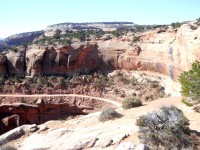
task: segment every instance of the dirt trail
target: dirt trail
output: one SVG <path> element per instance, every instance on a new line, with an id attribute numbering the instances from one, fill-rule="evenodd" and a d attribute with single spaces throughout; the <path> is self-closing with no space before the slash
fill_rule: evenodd
<path id="1" fill-rule="evenodd" d="M 31 95 L 17 94 L 7 94 L 3 95 L 5 94 L 0 94 L 0 97 L 76 97 L 85 98 L 89 98 L 98 100 L 107 102 L 116 106 L 117 107 L 121 107 L 121 103 L 118 102 L 113 100 L 102 98 L 90 96 L 85 95 L 71 94 L 51 94 L 53 95 L 45 94 L 35 94 Z"/>

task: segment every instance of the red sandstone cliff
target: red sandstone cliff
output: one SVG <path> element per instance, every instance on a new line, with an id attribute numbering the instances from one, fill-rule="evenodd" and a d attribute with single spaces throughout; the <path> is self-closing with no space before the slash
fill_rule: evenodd
<path id="1" fill-rule="evenodd" d="M 129 33 L 118 38 L 104 39 L 93 39 L 89 42 L 75 42 L 70 46 L 57 46 L 41 47 L 32 45 L 25 49 L 21 48 L 18 52 L 9 51 L 0 57 L 0 74 L 16 74 L 32 76 L 40 74 L 45 75 L 51 75 L 66 74 L 68 75 L 74 72 L 89 70 L 123 69 L 132 70 L 146 70 L 158 72 L 168 75 L 173 79 L 176 80 L 179 74 L 184 70 L 188 70 L 195 59 L 200 60 L 200 28 L 194 21 L 183 25 L 177 29 L 169 29 L 159 28 L 142 33 Z M 134 37 L 137 37 L 137 40 L 133 41 Z M 196 26 L 196 29 L 191 27 Z"/>

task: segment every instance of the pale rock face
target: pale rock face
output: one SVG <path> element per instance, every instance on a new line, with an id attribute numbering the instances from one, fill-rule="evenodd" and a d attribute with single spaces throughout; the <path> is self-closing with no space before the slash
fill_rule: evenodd
<path id="1" fill-rule="evenodd" d="M 193 62 L 197 59 L 198 61 L 200 58 L 199 52 L 200 48 L 199 46 L 200 42 L 200 28 L 199 26 L 196 30 L 192 30 L 188 24 L 185 24 L 180 27 L 177 31 L 170 31 L 158 33 L 155 32 L 157 31 L 152 31 L 143 36 L 142 35 L 142 40 L 140 44 L 138 45 L 141 47 L 142 51 L 140 57 L 143 57 L 144 61 L 146 58 L 146 63 L 152 64 L 153 68 L 156 71 L 169 75 L 172 79 L 177 79 L 179 74 L 184 70 L 188 70 L 191 66 L 192 62 Z"/>
<path id="2" fill-rule="evenodd" d="M 74 46 L 64 46 L 60 48 L 56 48 L 52 47 L 48 48 L 33 48 L 28 50 L 26 59 L 27 63 L 27 75 L 29 76 L 33 76 L 41 74 L 42 75 L 65 75 L 69 73 L 77 71 L 81 71 L 87 68 L 89 69 L 93 69 L 97 67 L 98 67 L 99 56 L 98 53 L 99 53 L 96 47 L 96 45 L 78 45 L 78 47 Z"/>
<path id="3" fill-rule="evenodd" d="M 57 31 L 55 30 L 65 31 L 67 30 L 72 31 L 89 30 L 96 30 L 111 31 L 115 30 L 119 28 L 125 27 L 134 28 L 134 23 L 132 22 L 92 22 L 88 23 L 63 23 L 51 25 L 47 26 L 45 30 L 45 34 L 48 36 L 49 35 L 51 35 L 51 33 Z"/>
<path id="4" fill-rule="evenodd" d="M 107 123 L 103 124 L 98 124 L 97 122 L 97 124 L 91 127 L 86 128 L 86 127 L 81 126 L 75 129 L 69 128 L 60 128 L 49 130 L 48 130 L 47 134 L 36 134 L 38 133 L 33 134 L 25 139 L 21 145 L 22 146 L 18 149 L 21 150 L 25 150 L 29 148 L 32 149 L 43 149 L 47 148 L 52 150 L 56 149 L 60 150 L 67 149 L 71 150 L 86 149 L 94 148 L 105 149 L 110 146 L 112 146 L 119 143 L 126 137 L 132 133 L 135 127 L 128 127 L 124 124 L 115 125 L 111 126 L 109 125 L 108 127 Z M 118 132 L 113 132 L 115 130 Z M 33 142 L 30 141 L 35 141 Z"/>
<path id="5" fill-rule="evenodd" d="M 23 33 L 12 35 L 6 38 L 5 41 L 7 44 L 12 45 L 20 45 L 27 42 L 31 42 L 37 37 L 38 37 L 44 33 L 43 31 L 34 31 L 36 32 L 31 32 Z"/>
<path id="6" fill-rule="evenodd" d="M 45 49 L 43 49 L 36 47 L 38 48 L 33 47 L 33 48 L 28 49 L 26 55 L 26 64 L 27 68 L 26 73 L 27 76 L 31 76 L 40 75 L 42 72 L 43 56 L 45 52 Z"/>
<path id="7" fill-rule="evenodd" d="M 149 147 L 148 147 L 143 144 L 140 144 L 136 146 L 134 150 L 150 150 Z"/>
<path id="8" fill-rule="evenodd" d="M 7 71 L 7 73 L 11 75 L 13 75 L 24 76 L 25 74 L 25 64 L 26 52 L 26 48 L 22 46 L 21 45 L 15 53 L 15 51 L 11 51 L 11 49 L 6 55 L 7 59 L 7 63 L 6 65 L 8 73 Z"/>
<path id="9" fill-rule="evenodd" d="M 32 125 L 24 125 L 16 128 L 0 136 L 0 145 L 3 145 L 7 143 L 12 140 L 13 140 L 29 132 L 31 128 L 36 127 L 36 125 L 34 124 Z"/>
<path id="10" fill-rule="evenodd" d="M 130 142 L 125 142 L 120 144 L 119 145 L 115 150 L 135 150 L 133 149 L 137 146 Z"/>

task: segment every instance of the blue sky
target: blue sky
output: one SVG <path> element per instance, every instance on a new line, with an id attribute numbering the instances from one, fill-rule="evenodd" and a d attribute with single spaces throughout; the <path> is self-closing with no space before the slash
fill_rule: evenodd
<path id="1" fill-rule="evenodd" d="M 133 22 L 139 24 L 169 24 L 173 22 L 182 21 L 192 20 L 196 19 L 200 17 L 200 0 L 0 0 L 0 37 L 6 37 L 9 35 L 17 33 L 24 32 L 39 30 L 44 29 L 48 25 L 60 23 L 65 22 L 89 22 L 112 21 L 128 21 Z"/>

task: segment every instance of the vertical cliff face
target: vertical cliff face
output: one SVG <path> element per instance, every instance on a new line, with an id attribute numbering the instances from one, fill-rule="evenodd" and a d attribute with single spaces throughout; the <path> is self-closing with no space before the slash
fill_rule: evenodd
<path id="1" fill-rule="evenodd" d="M 45 48 L 35 47 L 28 47 L 26 53 L 26 68 L 27 66 L 26 75 L 29 76 L 35 76 L 42 75 L 41 72 L 42 74 L 43 63 L 43 59 L 45 51 Z"/>
<path id="2" fill-rule="evenodd" d="M 4 75 L 7 74 L 7 66 L 6 68 L 7 61 L 7 57 L 4 55 L 0 55 L 0 75 Z"/>
<path id="3" fill-rule="evenodd" d="M 173 79 L 177 80 L 178 76 L 182 71 L 187 70 L 190 68 L 192 63 L 196 60 L 200 60 L 200 54 L 199 56 L 200 46 L 200 27 L 196 27 L 195 29 L 191 28 L 196 24 L 186 24 L 175 30 L 159 32 L 159 30 L 149 31 L 151 32 L 146 33 L 141 37 L 141 41 L 139 44 L 142 50 L 140 57 L 144 60 L 143 63 L 145 62 L 148 64 L 153 64 L 149 66 L 154 66 L 151 71 L 155 70 L 168 75 Z"/>
<path id="4" fill-rule="evenodd" d="M 45 75 L 67 75 L 71 73 L 83 71 L 85 71 L 85 69 L 95 69 L 99 67 L 100 59 L 98 50 L 96 45 L 74 45 L 72 46 L 63 46 L 59 48 L 49 47 L 44 48 L 46 47 L 41 48 L 37 47 L 37 48 L 33 47 L 27 50 L 26 57 L 27 71 L 27 75 L 29 76 L 40 75 L 38 74 Z"/>
<path id="5" fill-rule="evenodd" d="M 12 35 L 6 38 L 5 40 L 6 44 L 11 45 L 20 45 L 24 43 L 32 42 L 35 38 L 40 36 L 45 32 L 43 31 L 34 31 L 36 32 L 31 32 L 23 33 Z"/>
<path id="6" fill-rule="evenodd" d="M 6 53 L 7 61 L 6 65 L 7 69 L 9 75 L 12 75 L 25 76 L 26 64 L 25 60 L 26 58 L 26 47 L 22 46 L 19 47 L 14 50 L 10 50 L 8 51 L 10 52 Z"/>

